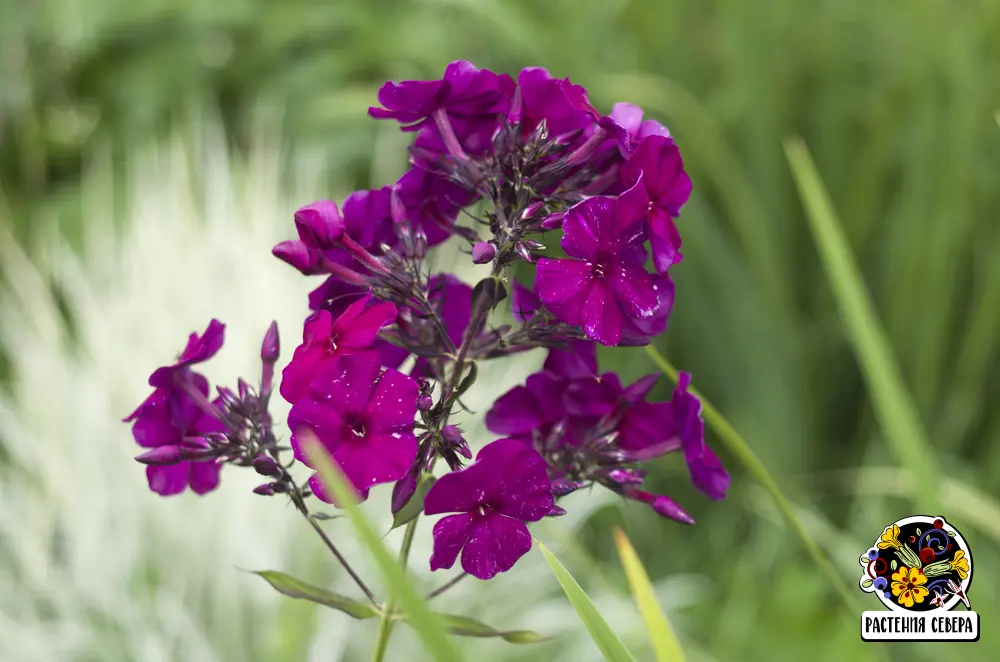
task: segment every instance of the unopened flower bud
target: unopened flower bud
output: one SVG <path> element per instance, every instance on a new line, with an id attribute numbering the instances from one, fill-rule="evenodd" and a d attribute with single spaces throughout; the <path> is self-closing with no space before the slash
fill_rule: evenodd
<path id="1" fill-rule="evenodd" d="M 521 215 L 521 219 L 526 221 L 534 218 L 537 213 L 544 207 L 545 203 L 542 201 L 536 201 L 528 206 Z"/>
<path id="2" fill-rule="evenodd" d="M 280 341 L 278 327 L 276 321 L 272 321 L 266 332 L 261 345 L 261 360 L 266 363 L 274 363 L 279 359 L 280 353 Z"/>
<path id="3" fill-rule="evenodd" d="M 556 517 L 565 515 L 568 512 L 563 508 L 554 504 L 552 508 L 546 516 L 549 517 Z"/>
<path id="4" fill-rule="evenodd" d="M 430 410 L 433 406 L 433 399 L 429 396 L 424 395 L 418 397 L 416 403 L 418 410 L 425 412 Z"/>
<path id="5" fill-rule="evenodd" d="M 275 460 L 267 455 L 260 454 L 253 459 L 251 464 L 256 472 L 263 476 L 278 477 L 282 475 L 281 469 Z"/>
<path id="6" fill-rule="evenodd" d="M 553 496 L 558 497 L 565 496 L 584 486 L 584 483 L 561 478 L 552 481 L 551 487 Z"/>
<path id="7" fill-rule="evenodd" d="M 307 246 L 320 251 L 332 248 L 344 233 L 344 224 L 337 206 L 334 202 L 327 200 L 320 200 L 297 210 L 294 215 L 295 225 L 301 241 Z"/>
<path id="8" fill-rule="evenodd" d="M 321 273 L 319 256 L 301 241 L 289 240 L 277 244 L 272 250 L 272 254 L 293 267 L 304 275 L 315 275 Z"/>
<path id="9" fill-rule="evenodd" d="M 565 215 L 565 212 L 558 212 L 548 216 L 542 221 L 541 226 L 543 229 L 550 230 L 561 229 Z"/>
<path id="10" fill-rule="evenodd" d="M 271 485 L 266 483 L 258 486 L 253 489 L 253 493 L 264 496 L 271 496 L 275 494 L 275 492 Z"/>
<path id="11" fill-rule="evenodd" d="M 473 246 L 472 253 L 472 259 L 475 264 L 486 264 L 493 261 L 495 254 L 495 248 L 491 242 L 479 241 Z"/>
<path id="12" fill-rule="evenodd" d="M 175 464 L 181 461 L 181 451 L 180 447 L 172 445 L 160 446 L 152 449 L 135 457 L 135 460 L 141 463 L 154 466 L 171 465 Z"/>
<path id="13" fill-rule="evenodd" d="M 519 257 L 527 262 L 532 263 L 534 262 L 534 258 L 531 253 L 528 247 L 522 242 L 518 242 L 515 246 L 515 252 Z"/>
<path id="14" fill-rule="evenodd" d="M 392 494 L 391 503 L 391 512 L 395 515 L 408 503 L 415 493 L 417 488 L 420 471 L 420 463 L 415 463 L 402 478 L 395 483 Z"/>
<path id="15" fill-rule="evenodd" d="M 619 485 L 640 485 L 643 481 L 643 477 L 640 472 L 636 470 L 617 469 L 613 469 L 608 472 L 607 477 L 609 480 Z"/>

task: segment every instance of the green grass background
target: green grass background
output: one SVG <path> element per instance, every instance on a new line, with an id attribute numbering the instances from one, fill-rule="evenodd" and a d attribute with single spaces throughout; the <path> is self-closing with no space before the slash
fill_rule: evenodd
<path id="1" fill-rule="evenodd" d="M 209 109 L 225 122 L 229 150 L 246 151 L 260 125 L 280 126 L 284 154 L 321 150 L 329 160 L 331 191 L 389 183 L 401 169 L 399 139 L 364 116 L 384 79 L 435 77 L 454 58 L 509 72 L 537 64 L 586 86 L 600 109 L 622 99 L 637 103 L 672 129 L 696 187 L 680 221 L 686 260 L 675 269 L 679 296 L 670 329 L 657 346 L 678 368 L 694 372 L 695 384 L 743 435 L 788 495 L 809 532 L 855 591 L 859 556 L 889 521 L 911 514 L 930 495 L 971 542 L 977 575 L 970 596 L 985 625 L 979 645 L 871 645 L 860 642 L 858 614 L 846 611 L 767 496 L 726 450 L 719 453 L 735 475 L 730 499 L 710 504 L 686 484 L 682 463 L 671 458 L 657 465 L 651 484 L 677 497 L 699 522 L 693 529 L 656 521 L 642 508 L 607 507 L 593 515 L 580 541 L 591 562 L 564 559 L 582 585 L 603 580 L 627 593 L 610 533 L 612 525 L 624 526 L 653 579 L 699 572 L 713 579 L 711 595 L 672 616 L 683 639 L 716 660 L 998 659 L 1000 643 L 990 626 L 1000 615 L 1000 508 L 1000 381 L 1000 125 L 1000 3 L 992 1 L 891 0 L 650 0 L 591 2 L 508 0 L 342 1 L 46 0 L 30 3 L 3 0 L 0 10 L 0 198 L 16 236 L 30 248 L 38 228 L 57 216 L 70 239 L 79 235 L 81 169 L 97 154 L 107 154 L 124 174 L 132 153 Z M 808 144 L 859 266 L 907 388 L 939 469 L 933 482 L 920 482 L 906 471 L 929 458 L 899 457 L 920 444 L 889 444 L 816 248 L 782 144 L 796 134 Z M 632 378 L 656 369 L 641 350 L 616 350 L 603 354 L 603 365 Z M 666 378 L 654 395 L 668 397 Z"/>

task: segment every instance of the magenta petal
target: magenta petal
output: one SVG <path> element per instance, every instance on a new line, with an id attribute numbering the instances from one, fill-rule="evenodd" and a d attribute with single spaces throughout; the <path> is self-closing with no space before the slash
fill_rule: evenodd
<path id="1" fill-rule="evenodd" d="M 615 208 L 614 226 L 617 234 L 624 234 L 634 225 L 641 222 L 646 216 L 649 209 L 650 201 L 642 181 L 641 173 L 636 184 L 619 195 Z"/>
<path id="2" fill-rule="evenodd" d="M 533 448 L 515 439 L 506 438 L 493 441 L 478 452 L 475 462 L 466 472 L 475 467 L 484 467 L 488 469 L 475 485 L 476 492 L 482 493 L 489 505 L 499 513 L 528 521 L 537 521 L 546 515 L 552 507 L 552 497 L 546 462 Z"/>
<path id="3" fill-rule="evenodd" d="M 415 436 L 411 432 L 397 433 L 369 433 L 362 439 L 347 439 L 333 454 L 346 476 L 359 492 L 366 493 L 373 486 L 399 480 L 409 469 L 416 458 L 418 447 Z"/>
<path id="4" fill-rule="evenodd" d="M 436 523 L 433 529 L 433 550 L 430 560 L 430 570 L 435 570 L 452 568 L 460 552 L 468 539 L 470 525 L 472 524 L 474 517 L 468 514 L 461 514 L 444 517 Z"/>
<path id="5" fill-rule="evenodd" d="M 695 463 L 689 463 L 693 485 L 712 500 L 721 500 L 726 497 L 726 493 L 731 482 L 730 474 L 725 470 L 715 453 L 706 445 Z"/>
<path id="6" fill-rule="evenodd" d="M 326 403 L 320 403 L 308 398 L 299 401 L 292 408 L 289 414 L 288 425 L 292 433 L 290 441 L 296 459 L 310 466 L 301 443 L 303 429 L 309 430 L 330 453 L 334 452 L 351 434 L 340 414 L 331 406 Z"/>
<path id="7" fill-rule="evenodd" d="M 621 265 L 609 273 L 607 279 L 622 310 L 629 317 L 635 319 L 644 319 L 653 316 L 660 307 L 660 299 L 658 286 L 651 275 L 643 269 L 630 266 Z"/>
<path id="8" fill-rule="evenodd" d="M 488 467 L 477 459 L 478 460 L 462 470 L 451 472 L 440 477 L 434 484 L 425 496 L 424 511 L 426 515 L 432 515 L 450 512 L 474 512 L 484 503 L 486 484 L 491 473 L 496 471 L 496 467 Z"/>
<path id="9" fill-rule="evenodd" d="M 539 411 L 536 397 L 524 386 L 516 386 L 498 399 L 487 413 L 485 419 L 487 429 L 494 433 L 508 435 L 527 433 L 543 424 L 544 418 L 543 414 Z"/>
<path id="10" fill-rule="evenodd" d="M 604 197 L 593 197 L 575 205 L 567 212 L 562 225 L 564 234 L 561 240 L 561 246 L 568 255 L 582 259 L 593 260 L 597 259 L 600 243 L 600 235 L 602 224 L 610 223 L 614 213 L 614 203 L 612 199 Z"/>
<path id="11" fill-rule="evenodd" d="M 323 366 L 312 380 L 311 391 L 318 400 L 322 400 L 342 414 L 362 412 L 368 403 L 382 368 L 376 352 L 373 356 L 366 354 L 357 354 L 343 355 L 337 360 Z"/>
<path id="12" fill-rule="evenodd" d="M 672 412 L 669 403 L 647 403 L 643 402 L 634 405 L 627 410 L 618 428 L 619 437 L 618 444 L 619 448 L 629 451 L 637 451 L 653 447 L 672 439 L 675 442 L 667 446 L 659 446 L 658 450 L 663 454 L 681 447 L 680 438 L 674 429 Z"/>
<path id="13" fill-rule="evenodd" d="M 182 462 L 174 465 L 158 466 L 146 466 L 146 473 L 149 489 L 163 496 L 169 496 L 181 493 L 186 488 L 188 481 L 188 462 Z"/>
<path id="14" fill-rule="evenodd" d="M 217 462 L 189 462 L 190 469 L 188 478 L 191 489 L 197 494 L 201 495 L 210 492 L 218 487 L 220 480 L 220 473 L 222 468 L 222 464 Z"/>
<path id="15" fill-rule="evenodd" d="M 216 319 L 212 319 L 203 333 L 199 336 L 192 335 L 191 340 L 178 360 L 177 365 L 189 365 L 206 361 L 214 356 L 221 348 L 224 342 L 225 325 Z"/>
<path id="16" fill-rule="evenodd" d="M 543 366 L 543 370 L 567 379 L 582 379 L 593 378 L 597 376 L 598 368 L 596 353 L 596 345 L 592 342 L 583 340 L 569 342 L 567 349 L 554 348 L 549 351 Z"/>
<path id="17" fill-rule="evenodd" d="M 279 392 L 286 401 L 293 405 L 308 395 L 311 383 L 329 356 L 325 348 L 308 345 L 301 345 L 294 350 L 292 359 L 283 370 L 279 387 Z"/>
<path id="18" fill-rule="evenodd" d="M 646 228 L 650 243 L 655 267 L 658 273 L 664 273 L 674 264 L 680 262 L 681 237 L 672 218 L 663 209 L 658 209 L 648 217 Z"/>
<path id="19" fill-rule="evenodd" d="M 542 258 L 537 262 L 535 290 L 540 299 L 557 318 L 569 324 L 577 325 L 581 323 L 583 306 L 593 286 L 591 265 L 583 261 L 570 259 L 554 259 Z"/>
<path id="20" fill-rule="evenodd" d="M 394 304 L 387 302 L 381 302 L 369 307 L 341 330 L 336 324 L 333 331 L 338 334 L 337 339 L 339 344 L 344 347 L 354 349 L 363 349 L 371 347 L 374 343 L 380 329 L 395 322 L 399 311 Z"/>
<path id="21" fill-rule="evenodd" d="M 365 410 L 366 418 L 372 430 L 393 432 L 398 431 L 412 431 L 416 412 L 416 400 L 420 389 L 415 380 L 394 369 L 385 369 L 374 389 Z"/>
<path id="22" fill-rule="evenodd" d="M 470 527 L 466 544 L 462 552 L 462 569 L 481 580 L 489 580 L 499 573 L 508 571 L 523 556 L 531 549 L 532 541 L 530 534 L 525 524 L 518 520 L 500 515 L 494 515 L 481 518 Z"/>
<path id="23" fill-rule="evenodd" d="M 642 108 L 630 103 L 620 102 L 612 105 L 612 110 L 609 116 L 617 124 L 623 128 L 631 135 L 635 136 L 638 132 L 642 123 L 644 112 Z"/>
<path id="24" fill-rule="evenodd" d="M 602 344 L 609 346 L 617 345 L 621 339 L 624 318 L 622 312 L 614 298 L 602 284 L 593 288 L 584 306 L 583 313 L 583 327 L 588 337 Z"/>

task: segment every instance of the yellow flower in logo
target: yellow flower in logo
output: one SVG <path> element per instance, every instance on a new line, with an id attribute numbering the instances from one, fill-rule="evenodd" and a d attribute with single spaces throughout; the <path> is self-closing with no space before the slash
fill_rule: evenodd
<path id="1" fill-rule="evenodd" d="M 894 524 L 883 532 L 877 545 L 881 549 L 887 549 L 891 547 L 898 549 L 902 546 L 898 538 L 900 531 L 900 527 Z"/>
<path id="2" fill-rule="evenodd" d="M 928 589 L 923 585 L 928 581 L 921 569 L 902 566 L 897 572 L 892 575 L 892 582 L 891 589 L 899 604 L 907 608 L 912 608 L 915 603 L 922 603 L 924 599 L 929 593 Z"/>
<path id="3" fill-rule="evenodd" d="M 962 550 L 958 550 L 955 554 L 954 558 L 950 561 L 951 569 L 955 570 L 959 575 L 959 576 L 963 581 L 968 576 L 969 570 L 968 560 L 965 556 L 965 552 Z"/>

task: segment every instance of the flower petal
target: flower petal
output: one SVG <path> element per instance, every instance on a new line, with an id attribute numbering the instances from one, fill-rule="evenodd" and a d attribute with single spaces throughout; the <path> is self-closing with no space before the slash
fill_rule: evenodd
<path id="1" fill-rule="evenodd" d="M 622 336 L 623 321 L 624 317 L 615 298 L 604 284 L 597 284 L 592 289 L 584 305 L 583 312 L 583 327 L 588 337 L 606 346 L 613 346 L 618 344 Z"/>
<path id="2" fill-rule="evenodd" d="M 365 349 L 371 347 L 375 341 L 380 329 L 395 322 L 398 314 L 396 306 L 389 302 L 381 302 L 370 306 L 348 323 L 342 326 L 340 318 L 334 325 L 333 330 L 339 346 L 350 349 Z M 362 299 L 352 304 L 351 309 L 366 300 Z M 341 319 L 348 314 L 345 312 Z"/>
<path id="3" fill-rule="evenodd" d="M 523 522 L 499 514 L 480 518 L 470 527 L 468 539 L 462 552 L 462 568 L 468 573 L 482 580 L 490 579 L 499 573 L 511 569 L 518 559 L 525 555 L 531 549 L 532 541 L 529 531 Z"/>
<path id="4" fill-rule="evenodd" d="M 624 314 L 633 319 L 645 319 L 654 315 L 660 307 L 660 300 L 658 286 L 649 273 L 642 268 L 620 265 L 608 274 L 608 282 Z"/>
<path id="5" fill-rule="evenodd" d="M 182 462 L 174 465 L 146 466 L 146 473 L 149 489 L 163 496 L 169 496 L 181 493 L 188 485 L 188 462 Z"/>
<path id="6" fill-rule="evenodd" d="M 542 258 L 537 262 L 535 290 L 540 299 L 557 318 L 569 324 L 577 325 L 581 323 L 583 306 L 593 287 L 592 269 L 589 264 L 580 260 L 568 259 L 554 259 Z"/>
<path id="7" fill-rule="evenodd" d="M 408 470 L 416 458 L 418 447 L 415 436 L 411 433 L 368 433 L 362 438 L 347 439 L 333 452 L 333 456 L 340 466 L 345 476 L 359 492 L 366 493 L 373 486 L 399 480 Z"/>
<path id="8" fill-rule="evenodd" d="M 189 462 L 189 470 L 188 481 L 193 492 L 200 495 L 210 492 L 217 488 L 220 482 L 220 473 L 222 468 L 222 464 L 218 462 Z"/>
<path id="9" fill-rule="evenodd" d="M 528 433 L 532 430 L 542 425 L 545 419 L 538 406 L 536 396 L 524 386 L 516 386 L 498 399 L 487 413 L 485 419 L 487 429 L 497 434 L 511 435 Z"/>
<path id="10" fill-rule="evenodd" d="M 323 401 L 343 415 L 350 413 L 358 414 L 364 410 L 370 398 L 382 368 L 376 352 L 374 357 L 366 354 L 357 354 L 343 355 L 335 361 L 324 364 L 313 379 L 310 392 L 317 401 Z"/>
<path id="11" fill-rule="evenodd" d="M 580 202 L 567 211 L 563 221 L 563 236 L 561 240 L 561 247 L 570 256 L 588 260 L 596 260 L 601 247 L 603 235 L 608 233 L 614 222 L 615 206 L 614 199 L 606 196 L 596 196 Z"/>
<path id="12" fill-rule="evenodd" d="M 448 473 L 440 477 L 426 494 L 424 502 L 424 511 L 426 515 L 432 515 L 450 512 L 474 512 L 483 504 L 486 497 L 485 485 L 489 479 L 489 474 L 495 469 L 482 464 L 477 456 L 477 460 L 464 469 Z"/>
<path id="13" fill-rule="evenodd" d="M 474 516 L 465 514 L 447 516 L 439 520 L 433 528 L 433 550 L 430 560 L 430 570 L 435 570 L 452 568 L 460 552 L 468 539 L 470 526 L 474 520 Z"/>
<path id="14" fill-rule="evenodd" d="M 416 400 L 419 393 L 419 388 L 415 380 L 395 369 L 385 369 L 378 381 L 364 410 L 367 423 L 371 430 L 388 431 L 413 431 L 416 413 Z"/>

